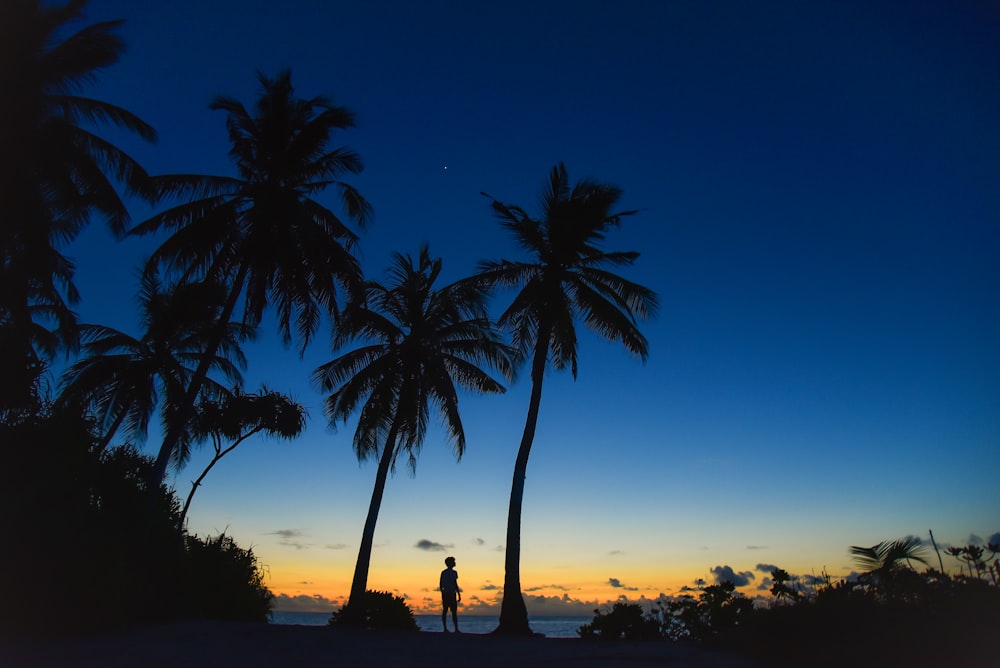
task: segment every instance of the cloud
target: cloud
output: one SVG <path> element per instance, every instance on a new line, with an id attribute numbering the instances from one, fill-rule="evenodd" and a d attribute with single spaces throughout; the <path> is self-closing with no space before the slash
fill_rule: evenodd
<path id="1" fill-rule="evenodd" d="M 480 546 L 483 546 L 485 543 L 484 539 L 480 538 L 475 538 L 475 543 Z"/>
<path id="2" fill-rule="evenodd" d="M 609 579 L 607 584 L 614 588 L 619 588 L 623 589 L 627 591 L 638 591 L 638 587 L 628 587 L 617 578 L 609 578 Z"/>
<path id="3" fill-rule="evenodd" d="M 599 606 L 598 601 L 586 601 L 573 598 L 566 594 L 559 596 L 552 596 L 524 594 L 523 597 L 530 616 L 583 616 L 590 617 Z M 494 615 L 499 614 L 501 598 L 499 594 L 495 594 L 492 598 L 488 599 L 470 595 L 462 608 L 462 613 L 470 615 Z"/>
<path id="4" fill-rule="evenodd" d="M 497 591 L 503 589 L 499 586 L 494 584 L 485 584 L 480 587 L 480 591 Z"/>
<path id="5" fill-rule="evenodd" d="M 280 529 L 275 531 L 266 533 L 263 535 L 272 535 L 280 537 L 277 544 L 294 547 L 299 550 L 309 547 L 308 543 L 302 542 L 296 539 L 307 536 L 305 531 L 298 529 Z"/>
<path id="6" fill-rule="evenodd" d="M 748 571 L 737 573 L 729 566 L 717 566 L 709 570 L 711 572 L 717 585 L 727 581 L 732 583 L 737 587 L 747 586 L 755 579 L 753 573 Z"/>
<path id="7" fill-rule="evenodd" d="M 348 547 L 346 544 L 340 543 L 335 544 L 327 544 L 323 547 L 326 549 L 335 550 L 342 550 Z"/>
<path id="8" fill-rule="evenodd" d="M 768 546 L 763 546 L 750 545 L 746 546 L 747 551 L 748 550 L 763 550 L 768 549 Z"/>
<path id="9" fill-rule="evenodd" d="M 290 612 L 331 612 L 342 605 L 337 599 L 330 599 L 320 595 L 302 595 L 290 596 L 284 593 L 275 595 L 273 601 L 272 609 L 279 611 Z"/>
<path id="10" fill-rule="evenodd" d="M 420 539 L 414 546 L 415 548 L 427 551 L 442 552 L 453 547 L 453 544 L 442 544 L 426 539 Z"/>
<path id="11" fill-rule="evenodd" d="M 561 585 L 553 584 L 547 585 L 541 585 L 523 589 L 523 592 L 532 592 L 544 590 L 548 590 L 552 589 L 562 591 L 570 591 L 571 589 L 567 587 Z"/>
<path id="12" fill-rule="evenodd" d="M 621 550 L 613 550 L 608 553 L 609 556 L 620 556 L 626 554 Z"/>
<path id="13" fill-rule="evenodd" d="M 769 573 L 780 568 L 777 565 L 763 563 L 759 563 L 755 566 L 755 570 L 764 573 Z"/>

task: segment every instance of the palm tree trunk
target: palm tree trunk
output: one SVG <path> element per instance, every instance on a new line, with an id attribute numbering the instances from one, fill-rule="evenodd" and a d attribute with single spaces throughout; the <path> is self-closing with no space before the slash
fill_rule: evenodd
<path id="1" fill-rule="evenodd" d="M 129 410 L 123 410 L 117 416 L 105 435 L 97 446 L 96 453 L 99 454 L 103 452 L 106 448 L 124 420 Z"/>
<path id="2" fill-rule="evenodd" d="M 541 328 L 541 332 L 535 350 L 532 366 L 532 385 L 526 421 L 514 468 L 509 505 L 505 552 L 505 575 L 499 625 L 492 633 L 507 635 L 531 635 L 526 607 L 521 590 L 519 563 L 522 507 L 527 465 L 536 428 L 548 351 L 549 337 L 547 328 Z"/>
<path id="3" fill-rule="evenodd" d="M 192 483 L 192 487 L 186 499 L 178 521 L 179 528 L 183 529 L 185 520 L 187 514 L 194 495 L 196 491 L 214 465 L 246 439 L 260 432 L 264 427 L 259 427 L 241 436 L 233 443 L 225 449 L 221 449 L 221 445 L 217 440 L 215 446 L 216 454 L 196 480 Z"/>
<path id="4" fill-rule="evenodd" d="M 164 479 L 170 458 L 179 440 L 184 427 L 193 414 L 195 401 L 224 336 L 242 290 L 248 267 L 243 266 L 234 281 L 229 296 L 218 321 L 218 329 L 203 354 L 182 401 L 166 433 L 155 463 L 154 472 L 157 484 Z"/>
<path id="5" fill-rule="evenodd" d="M 358 556 L 349 597 L 341 621 L 348 623 L 364 623 L 364 603 L 375 531 L 378 516 L 388 475 L 395 453 L 395 442 L 398 431 L 396 423 L 394 422 L 387 439 L 379 462 L 376 477 Z"/>

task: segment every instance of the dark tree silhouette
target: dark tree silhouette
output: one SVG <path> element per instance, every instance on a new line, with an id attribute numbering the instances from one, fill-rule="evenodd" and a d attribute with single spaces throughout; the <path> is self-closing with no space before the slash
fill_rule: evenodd
<path id="1" fill-rule="evenodd" d="M 179 521 L 182 527 L 195 493 L 207 475 L 220 460 L 247 439 L 259 433 L 287 440 L 297 437 L 305 427 L 306 409 L 288 396 L 264 387 L 256 393 L 247 394 L 239 390 L 215 400 L 199 402 L 192 424 L 192 432 L 194 440 L 211 439 L 215 455 L 195 481 L 182 508 Z M 230 443 L 224 448 L 223 441 Z"/>
<path id="2" fill-rule="evenodd" d="M 230 322 L 220 330 L 219 319 L 226 288 L 217 283 L 209 282 L 179 284 L 166 291 L 153 273 L 142 276 L 138 302 L 143 334 L 138 338 L 106 326 L 85 324 L 81 326 L 85 355 L 64 372 L 57 406 L 79 405 L 94 414 L 102 435 L 97 448 L 102 451 L 123 424 L 131 439 L 141 442 L 145 439 L 150 418 L 159 405 L 164 429 L 178 409 L 196 367 L 219 332 L 224 334 L 211 359 L 211 369 L 220 372 L 231 385 L 242 382 L 240 371 L 247 364 L 239 345 L 252 336 L 252 329 L 240 323 Z M 208 378 L 200 390 L 202 400 L 217 399 L 228 394 L 228 387 Z M 179 469 L 187 459 L 189 435 L 186 429 L 179 442 L 184 446 L 174 451 L 176 464 Z"/>
<path id="3" fill-rule="evenodd" d="M 609 230 L 635 211 L 612 212 L 623 192 L 614 186 L 583 180 L 572 186 L 562 163 L 551 169 L 548 186 L 542 195 L 541 218 L 533 218 L 520 207 L 507 205 L 491 197 L 493 209 L 501 225 L 511 232 L 520 248 L 531 257 L 528 261 L 483 261 L 475 280 L 486 286 L 519 288 L 513 302 L 502 314 L 497 323 L 509 331 L 520 359 L 531 358 L 531 390 L 527 417 L 514 468 L 506 536 L 505 577 L 498 634 L 531 634 L 519 576 L 521 515 L 526 469 L 538 418 L 544 374 L 549 363 L 558 371 L 569 367 L 575 379 L 577 372 L 577 337 L 575 321 L 581 319 L 586 326 L 609 341 L 620 341 L 628 351 L 645 360 L 648 353 L 647 341 L 637 328 L 637 319 L 649 317 L 657 311 L 656 293 L 610 272 L 607 267 L 629 266 L 638 258 L 638 252 L 608 252 L 599 248 Z"/>
<path id="4" fill-rule="evenodd" d="M 211 103 L 211 109 L 225 111 L 231 146 L 230 155 L 237 167 L 238 177 L 187 175 L 160 176 L 154 180 L 163 195 L 189 200 L 156 215 L 132 229 L 131 234 L 146 234 L 163 230 L 172 232 L 150 259 L 150 267 L 163 266 L 189 280 L 208 277 L 224 281 L 230 288 L 219 320 L 227 323 L 242 298 L 244 324 L 256 328 L 267 306 L 276 306 L 280 333 L 286 345 L 291 340 L 293 326 L 300 339 L 300 352 L 306 347 L 325 313 L 336 313 L 338 288 L 357 290 L 362 279 L 360 265 L 350 251 L 357 238 L 335 213 L 311 198 L 332 184 L 338 189 L 349 217 L 363 227 L 372 216 L 370 204 L 352 187 L 339 179 L 346 173 L 358 173 L 363 168 L 359 156 L 350 149 L 328 147 L 332 131 L 353 126 L 353 114 L 321 97 L 303 99 L 295 97 L 288 70 L 271 79 L 259 74 L 262 92 L 251 114 L 239 101 L 222 96 Z M 162 478 L 216 351 L 209 346 L 189 385 L 157 458 L 157 471 Z"/>
<path id="5" fill-rule="evenodd" d="M 924 547 L 919 538 L 911 536 L 900 539 L 883 541 L 876 545 L 869 547 L 851 546 L 848 551 L 859 567 L 864 570 L 861 580 L 862 584 L 872 588 L 874 592 L 887 598 L 893 598 L 906 593 L 916 579 L 910 561 L 916 561 L 928 565 L 923 555 Z"/>
<path id="6" fill-rule="evenodd" d="M 86 128 L 97 124 L 121 127 L 151 141 L 156 137 L 152 128 L 132 114 L 116 106 L 80 94 L 84 86 L 95 81 L 99 72 L 117 62 L 125 44 L 115 33 L 122 21 L 95 23 L 69 33 L 70 24 L 83 18 L 84 1 L 72 1 L 60 6 L 44 5 L 37 0 L 6 0 L 0 4 L 0 248 L 0 340 L 4 353 L 0 358 L 0 377 L 4 378 L 0 409 L 7 410 L 30 399 L 34 380 L 56 351 L 76 347 L 75 317 L 70 308 L 80 298 L 73 283 L 74 265 L 58 249 L 73 240 L 96 213 L 106 219 L 114 234 L 123 235 L 130 217 L 114 183 L 120 183 L 129 191 L 148 197 L 152 192 L 145 170 L 122 150 Z M 38 331 L 50 326 L 55 328 L 50 336 Z"/>
<path id="7" fill-rule="evenodd" d="M 484 290 L 472 282 L 457 282 L 438 289 L 432 288 L 441 271 L 441 260 L 432 260 L 425 245 L 416 264 L 410 255 L 394 254 L 387 285 L 367 281 L 364 301 L 351 304 L 344 312 L 332 342 L 336 350 L 357 339 L 370 342 L 319 367 L 314 373 L 315 382 L 325 391 L 332 392 L 325 400 L 325 410 L 333 426 L 360 410 L 353 441 L 358 459 L 380 457 L 348 603 L 340 620 L 350 619 L 363 606 L 376 523 L 387 478 L 399 455 L 406 454 L 410 470 L 415 472 L 416 459 L 426 434 L 430 404 L 437 405 L 447 435 L 453 440 L 455 456 L 460 459 L 467 443 L 459 412 L 456 385 L 482 393 L 503 393 L 505 388 L 480 368 L 483 363 L 510 377 L 512 372 L 511 350 L 503 343 L 487 317 Z"/>

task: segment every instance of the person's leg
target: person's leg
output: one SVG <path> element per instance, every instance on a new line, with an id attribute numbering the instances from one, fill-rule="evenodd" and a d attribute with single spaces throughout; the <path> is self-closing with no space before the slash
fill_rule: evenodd
<path id="1" fill-rule="evenodd" d="M 457 615 L 457 602 L 452 608 L 452 615 L 455 632 L 458 633 L 459 631 Z"/>
<path id="2" fill-rule="evenodd" d="M 447 632 L 447 624 L 446 624 L 448 609 L 447 601 L 443 601 L 442 604 L 443 608 L 442 617 L 442 624 L 444 632 Z"/>

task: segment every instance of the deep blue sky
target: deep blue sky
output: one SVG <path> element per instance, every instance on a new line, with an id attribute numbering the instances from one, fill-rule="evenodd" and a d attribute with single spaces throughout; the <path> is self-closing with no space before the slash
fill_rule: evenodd
<path id="1" fill-rule="evenodd" d="M 564 160 L 572 178 L 592 177 L 624 188 L 623 208 L 642 209 L 608 240 L 608 248 L 643 252 L 630 277 L 661 293 L 661 315 L 644 326 L 652 351 L 645 366 L 591 336 L 582 337 L 580 377 L 548 376 L 526 495 L 523 586 L 580 600 L 604 600 L 622 593 L 611 577 L 647 595 L 672 590 L 722 564 L 745 573 L 761 562 L 839 574 L 850 570 L 846 547 L 927 531 L 952 544 L 1000 530 L 1000 109 L 1000 12 L 993 3 L 887 2 L 206 2 L 93 1 L 90 19 L 124 18 L 129 51 L 91 93 L 136 112 L 160 131 L 155 147 L 107 131 L 154 172 L 230 173 L 223 115 L 206 107 L 219 93 L 253 102 L 256 68 L 269 75 L 290 66 L 300 96 L 327 95 L 357 112 L 359 126 L 334 140 L 359 150 L 367 167 L 353 182 L 375 206 L 376 220 L 360 242 L 365 270 L 378 277 L 393 250 L 415 253 L 421 240 L 443 258 L 448 279 L 470 273 L 479 259 L 516 256 L 479 192 L 533 208 L 550 167 Z M 352 461 L 349 425 L 330 435 L 307 373 L 331 357 L 323 332 L 303 361 L 279 346 L 270 322 L 251 352 L 248 382 L 293 392 L 314 418 L 306 436 L 293 444 L 247 443 L 211 474 L 191 509 L 193 531 L 229 530 L 268 561 L 276 590 L 337 597 L 346 592 L 375 469 Z M 470 450 L 457 466 L 436 434 L 428 440 L 416 477 L 391 480 L 380 523 L 371 583 L 419 596 L 416 573 L 435 573 L 442 554 L 412 549 L 420 538 L 455 547 L 468 588 L 502 579 L 502 543 L 509 478 L 527 402 L 526 380 L 501 398 L 463 398 Z M 133 271 L 158 240 L 115 242 L 96 224 L 68 251 L 78 259 L 82 319 L 133 330 Z M 196 475 L 197 461 L 178 480 L 180 490 Z"/>

